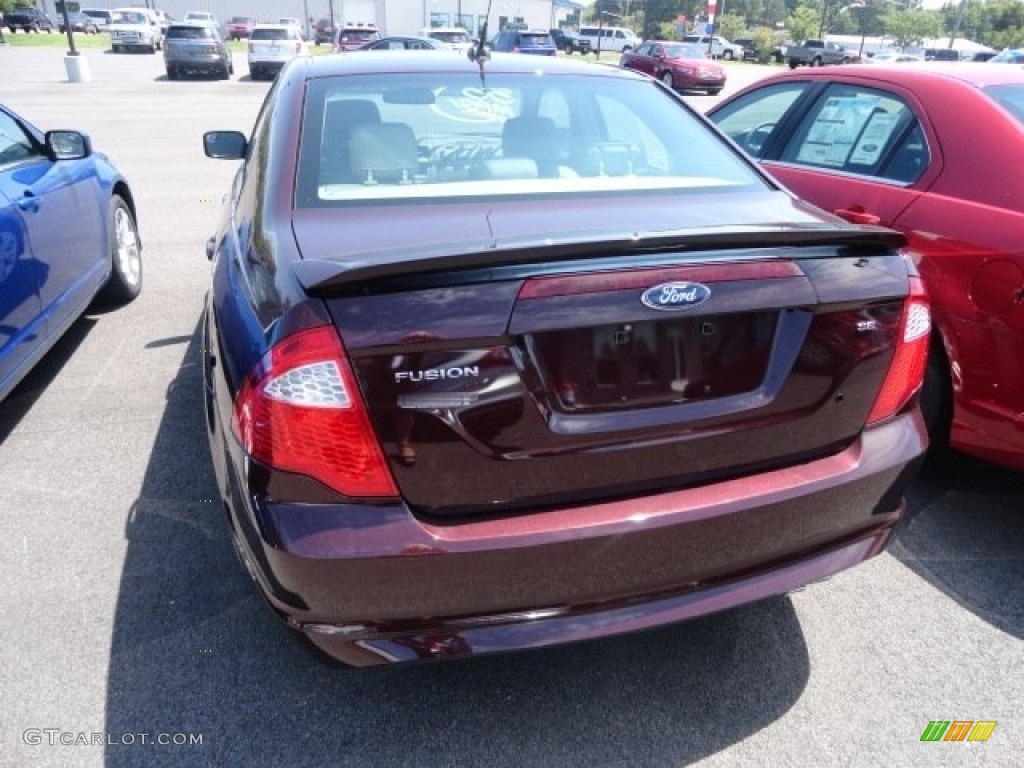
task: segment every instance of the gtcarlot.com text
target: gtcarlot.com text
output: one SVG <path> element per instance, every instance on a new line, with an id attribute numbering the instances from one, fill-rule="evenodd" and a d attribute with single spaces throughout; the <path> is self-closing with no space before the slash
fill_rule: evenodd
<path id="1" fill-rule="evenodd" d="M 103 732 L 66 731 L 59 728 L 28 728 L 22 734 L 22 741 L 27 745 L 68 746 L 121 746 L 144 745 L 177 746 L 201 746 L 203 742 L 203 733 L 157 733 L 143 732 L 118 734 Z"/>

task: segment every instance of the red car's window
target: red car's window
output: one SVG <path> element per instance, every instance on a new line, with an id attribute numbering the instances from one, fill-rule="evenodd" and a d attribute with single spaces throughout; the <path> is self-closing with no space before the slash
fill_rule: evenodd
<path id="1" fill-rule="evenodd" d="M 1024 124 L 1024 85 L 1018 84 L 1009 85 L 991 86 L 984 90 L 989 96 L 1020 122 Z"/>
<path id="2" fill-rule="evenodd" d="M 797 82 L 768 86 L 749 93 L 714 113 L 712 118 L 719 128 L 750 154 L 756 157 L 761 157 L 768 137 L 792 106 L 813 84 L 809 82 Z"/>
<path id="3" fill-rule="evenodd" d="M 908 136 L 916 124 L 916 116 L 908 104 L 896 95 L 888 92 L 842 84 L 832 84 L 817 99 L 805 115 L 781 153 L 779 160 L 830 170 L 887 178 L 886 171 L 897 154 L 905 150 L 909 152 Z M 918 175 L 927 164 L 927 150 L 922 137 L 916 141 Z"/>

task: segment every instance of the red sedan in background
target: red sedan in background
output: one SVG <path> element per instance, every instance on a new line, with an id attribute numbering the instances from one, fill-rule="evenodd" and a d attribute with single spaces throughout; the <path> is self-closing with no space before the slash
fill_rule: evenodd
<path id="1" fill-rule="evenodd" d="M 852 222 L 887 226 L 904 231 L 931 296 L 935 330 L 922 403 L 933 444 L 956 449 L 1024 471 L 1024 185 L 1021 172 L 1024 155 L 1024 69 L 1007 65 L 957 63 L 886 66 L 870 65 L 798 71 L 772 76 L 742 90 L 709 111 L 709 117 L 796 194 Z"/>
<path id="2" fill-rule="evenodd" d="M 620 66 L 646 73 L 660 80 L 669 88 L 681 90 L 701 90 L 712 96 L 717 94 L 725 87 L 726 73 L 721 65 L 707 57 L 706 50 L 702 45 L 663 41 L 646 41 L 635 49 L 623 53 L 620 62 Z"/>

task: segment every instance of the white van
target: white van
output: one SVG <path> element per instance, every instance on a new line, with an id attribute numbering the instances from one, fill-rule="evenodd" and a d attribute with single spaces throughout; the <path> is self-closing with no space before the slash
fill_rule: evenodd
<path id="1" fill-rule="evenodd" d="M 603 51 L 625 52 L 635 48 L 643 42 L 631 29 L 622 27 L 605 26 L 601 27 L 582 27 L 579 31 L 579 36 L 590 41 L 592 51 L 596 53 L 599 49 Z"/>

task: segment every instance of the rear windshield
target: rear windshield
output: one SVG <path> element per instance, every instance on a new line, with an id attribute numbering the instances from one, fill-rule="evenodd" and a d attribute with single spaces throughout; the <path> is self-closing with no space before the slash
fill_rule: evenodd
<path id="1" fill-rule="evenodd" d="M 552 45 L 549 34 L 520 33 L 520 45 L 527 47 L 547 47 Z"/>
<path id="2" fill-rule="evenodd" d="M 284 29 L 268 28 L 266 29 L 254 29 L 251 35 L 251 40 L 287 40 L 291 38 L 292 34 L 290 30 Z"/>
<path id="3" fill-rule="evenodd" d="M 989 96 L 1021 123 L 1024 124 L 1024 84 L 1013 84 L 1011 85 L 990 86 L 984 90 Z"/>
<path id="4" fill-rule="evenodd" d="M 170 26 L 166 34 L 168 39 L 210 39 L 214 38 L 213 30 L 208 27 L 178 26 Z"/>
<path id="5" fill-rule="evenodd" d="M 652 80 L 576 74 L 488 72 L 485 89 L 476 71 L 454 73 L 353 75 L 312 80 L 307 94 L 297 186 L 297 207 L 321 207 L 380 201 L 420 202 L 426 206 L 442 199 L 477 197 L 582 196 L 627 190 L 639 194 L 696 189 L 730 191 L 742 185 L 764 186 L 764 182 L 731 146 Z"/>
<path id="6" fill-rule="evenodd" d="M 149 24 L 149 18 L 145 15 L 141 13 L 125 12 L 121 11 L 120 14 L 120 21 L 126 24 Z"/>

